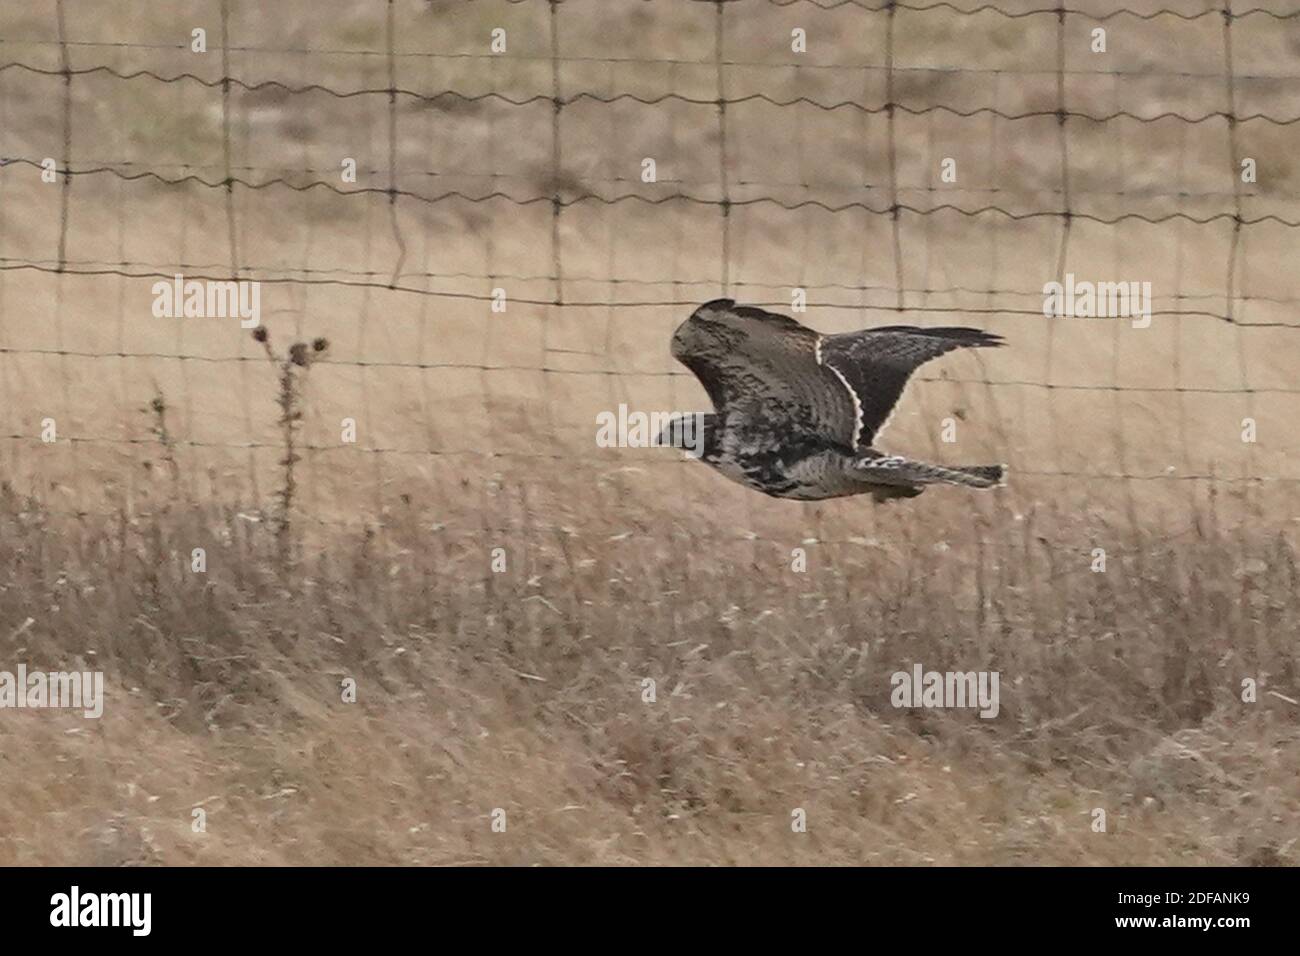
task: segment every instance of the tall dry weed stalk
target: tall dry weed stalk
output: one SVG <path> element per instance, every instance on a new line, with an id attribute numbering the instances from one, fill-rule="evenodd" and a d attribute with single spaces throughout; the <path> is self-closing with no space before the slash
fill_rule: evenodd
<path id="1" fill-rule="evenodd" d="M 167 417 L 168 408 L 162 391 L 155 386 L 155 395 L 146 410 L 153 418 L 151 429 L 162 448 L 162 457 L 174 484 L 179 481 L 180 475 L 179 466 L 175 456 L 175 439 L 168 426 Z"/>
<path id="2" fill-rule="evenodd" d="M 296 465 L 300 458 L 297 452 L 297 433 L 303 417 L 303 397 L 306 375 L 314 360 L 329 347 L 325 338 L 316 338 L 311 343 L 297 342 L 291 345 L 286 355 L 278 355 L 272 347 L 268 330 L 259 326 L 253 333 L 254 339 L 261 344 L 278 375 L 277 403 L 280 409 L 279 425 L 284 454 L 279 463 L 282 469 L 279 489 L 276 493 L 277 509 L 275 528 L 281 568 L 287 570 L 292 564 L 293 553 L 291 531 L 294 500 L 297 489 Z"/>

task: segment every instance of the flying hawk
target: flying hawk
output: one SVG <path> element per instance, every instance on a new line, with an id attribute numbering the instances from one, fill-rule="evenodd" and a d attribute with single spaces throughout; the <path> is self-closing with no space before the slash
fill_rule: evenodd
<path id="1" fill-rule="evenodd" d="M 1002 483 L 1003 465 L 938 466 L 880 452 L 872 446 L 890 416 L 912 371 L 927 361 L 961 347 L 1000 347 L 1002 337 L 973 328 L 889 326 L 823 336 L 789 317 L 719 299 L 703 304 L 675 330 L 671 353 L 702 382 L 715 412 L 672 417 L 657 438 L 658 444 L 686 448 L 729 479 L 774 497 L 815 500 L 869 493 L 878 501 L 919 495 L 927 484 L 946 484 L 988 489 Z"/>

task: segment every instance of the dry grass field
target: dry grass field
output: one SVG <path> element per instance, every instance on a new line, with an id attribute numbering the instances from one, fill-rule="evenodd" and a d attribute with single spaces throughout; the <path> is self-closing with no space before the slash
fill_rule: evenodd
<path id="1" fill-rule="evenodd" d="M 1202 0 L 1135 0 L 1118 17 L 1114 0 L 1077 0 L 1062 22 L 1038 0 L 1005 0 L 983 12 L 811 2 L 330 0 L 43 1 L 0 7 L 0 670 L 102 670 L 105 714 L 0 708 L 0 864 L 1284 864 L 1300 862 L 1300 379 L 1300 149 L 1300 18 L 1281 0 L 1226 22 Z M 811 504 L 763 498 L 663 449 L 596 447 L 598 411 L 705 409 L 704 390 L 668 355 L 670 333 L 695 304 L 722 294 L 789 313 L 793 288 L 807 289 L 806 324 L 826 332 L 897 323 L 976 325 L 1005 335 L 1009 348 L 945 356 L 913 380 L 883 445 L 937 462 L 1008 462 L 1009 486 L 989 494 L 942 487 L 888 506 L 857 498 Z M 152 283 L 175 276 L 258 279 L 273 353 L 322 337 L 330 344 L 305 366 L 276 364 L 236 318 L 155 318 Z M 1090 281 L 1150 281 L 1153 321 L 1042 317 L 1042 286 L 1068 272 Z M 890 674 L 924 668 L 999 673 L 999 713 L 892 706 Z"/>

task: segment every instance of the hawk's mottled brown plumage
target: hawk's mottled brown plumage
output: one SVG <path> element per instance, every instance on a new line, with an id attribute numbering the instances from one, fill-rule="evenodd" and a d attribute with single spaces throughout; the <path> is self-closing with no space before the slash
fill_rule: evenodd
<path id="1" fill-rule="evenodd" d="M 811 500 L 872 492 L 878 499 L 915 496 L 927 484 L 942 483 L 984 488 L 1001 483 L 1003 466 L 935 466 L 881 453 L 873 447 L 912 372 L 924 362 L 958 348 L 1000 346 L 1001 337 L 973 328 L 889 326 L 824 337 L 786 316 L 720 299 L 701 305 L 674 333 L 671 353 L 694 373 L 707 391 L 716 412 L 704 416 L 704 439 L 700 457 L 732 480 L 773 496 Z M 660 441 L 672 445 L 679 429 L 670 424 Z"/>

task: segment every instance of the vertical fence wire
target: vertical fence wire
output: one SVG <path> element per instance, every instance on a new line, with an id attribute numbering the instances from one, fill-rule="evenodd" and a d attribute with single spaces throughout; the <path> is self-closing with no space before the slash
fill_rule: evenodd
<path id="1" fill-rule="evenodd" d="M 730 289 L 731 231 L 731 201 L 729 189 L 727 122 L 727 99 L 724 64 L 725 52 L 724 40 L 725 18 L 725 0 L 717 0 L 715 27 L 715 59 L 717 102 L 718 153 L 721 228 L 720 277 L 721 295 L 728 296 Z"/>
<path id="2" fill-rule="evenodd" d="M 1229 167 L 1232 179 L 1234 216 L 1227 260 L 1225 280 L 1225 312 L 1231 320 L 1235 315 L 1234 308 L 1239 249 L 1242 241 L 1242 195 L 1241 156 L 1238 148 L 1236 100 L 1234 74 L 1232 28 L 1234 20 L 1231 0 L 1224 0 L 1223 17 L 1223 41 L 1225 100 L 1225 125 Z M 1244 398 L 1247 415 L 1258 428 L 1255 395 L 1251 389 L 1244 343 L 1241 332 L 1234 334 L 1240 386 L 1245 392 Z M 1254 474 L 1255 465 L 1254 442 L 1248 442 L 1245 451 L 1244 474 Z M 1247 492 L 1256 516 L 1260 518 L 1260 495 Z"/>
<path id="3" fill-rule="evenodd" d="M 1061 217 L 1062 223 L 1056 272 L 1058 283 L 1065 284 L 1072 222 L 1068 119 L 1066 68 L 1066 9 L 1057 10 L 1056 53 L 1057 114 L 1060 173 Z M 1043 380 L 1050 387 L 1055 381 L 1056 323 L 1060 316 L 1047 319 Z M 1060 430 L 1057 423 L 1055 403 L 1047 402 L 1047 413 L 1056 467 L 1061 468 Z"/>
<path id="4" fill-rule="evenodd" d="M 224 200 L 226 217 L 231 279 L 239 282 L 242 270 L 238 239 L 234 191 L 234 163 L 231 131 L 232 113 L 231 97 L 232 73 L 230 58 L 231 47 L 230 30 L 230 0 L 221 0 L 220 10 L 221 62 L 222 73 L 221 86 L 221 137 L 225 195 Z M 250 380 L 246 363 L 241 363 L 239 370 L 245 434 L 254 434 Z M 256 451 L 251 447 L 247 453 L 251 492 L 255 500 L 261 500 Z M 241 351 L 246 353 L 251 349 L 247 339 L 241 339 Z"/>
<path id="5" fill-rule="evenodd" d="M 885 43 L 885 111 L 887 123 L 887 152 L 889 183 L 889 208 L 891 224 L 897 298 L 897 309 L 901 312 L 905 305 L 904 289 L 905 285 L 901 240 L 900 206 L 898 200 L 896 135 L 895 116 L 897 109 L 895 97 L 894 53 L 895 27 L 897 4 L 892 0 L 888 0 L 885 6 L 886 18 Z"/>
<path id="6" fill-rule="evenodd" d="M 74 77 L 69 50 L 64 2 L 57 0 L 55 8 L 61 69 L 64 81 L 61 105 L 62 161 L 64 172 L 59 208 L 58 273 L 66 269 L 72 184 L 73 146 L 73 124 L 72 119 L 73 99 L 72 82 Z M 68 355 L 61 354 L 58 361 L 62 399 L 62 419 L 64 427 L 73 420 L 75 412 L 70 385 L 73 378 L 70 372 Z M 54 301 L 56 342 L 61 353 L 66 349 L 65 318 L 67 289 L 64 282 L 56 282 Z M 73 474 L 80 473 L 80 450 L 74 445 L 67 450 Z M 79 481 L 73 484 L 73 493 L 79 510 L 84 499 L 84 489 Z"/>

